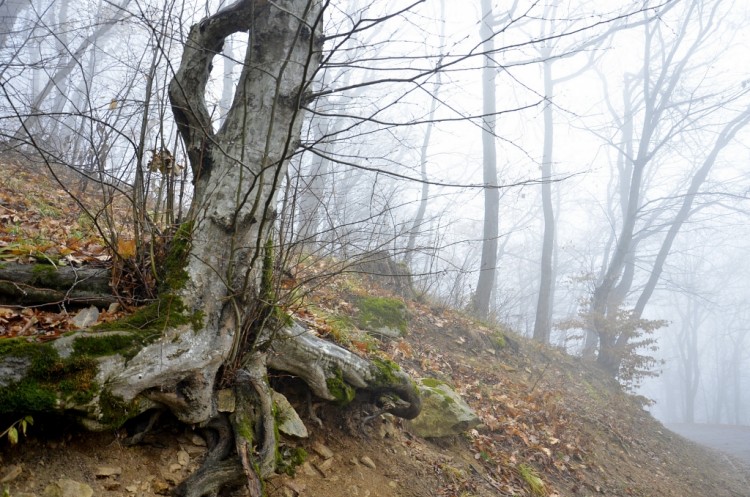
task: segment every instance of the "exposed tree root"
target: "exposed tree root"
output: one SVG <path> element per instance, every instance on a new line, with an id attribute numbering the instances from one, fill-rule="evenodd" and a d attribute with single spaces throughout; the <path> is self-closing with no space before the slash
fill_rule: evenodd
<path id="1" fill-rule="evenodd" d="M 177 486 L 173 492 L 176 497 L 193 497 L 216 496 L 221 489 L 228 486 L 240 486 L 246 483 L 246 477 L 239 460 L 236 456 L 230 456 L 234 439 L 234 433 L 228 419 L 225 415 L 221 414 L 211 420 L 205 428 L 209 450 L 200 468 Z"/>
<path id="2" fill-rule="evenodd" d="M 343 348 L 313 335 L 300 325 L 295 323 L 274 333 L 267 361 L 268 367 L 296 375 L 305 381 L 316 396 L 331 401 L 342 401 L 340 389 L 355 388 L 371 392 L 374 401 L 383 407 L 383 411 L 407 419 L 413 419 L 420 413 L 421 403 L 418 391 L 409 376 L 393 364 L 383 361 L 378 363 L 362 358 Z"/>

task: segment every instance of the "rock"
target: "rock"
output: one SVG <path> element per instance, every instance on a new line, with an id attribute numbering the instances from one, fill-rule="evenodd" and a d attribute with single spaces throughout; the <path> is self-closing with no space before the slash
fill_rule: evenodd
<path id="1" fill-rule="evenodd" d="M 0 483 L 7 483 L 12 481 L 22 474 L 22 467 L 19 465 L 9 465 L 3 475 L 0 479 Z"/>
<path id="2" fill-rule="evenodd" d="M 135 485 L 130 485 L 125 487 L 125 490 L 129 492 L 130 493 L 136 493 L 138 490 L 138 486 L 137 484 Z"/>
<path id="3" fill-rule="evenodd" d="M 330 459 L 334 455 L 332 451 L 327 447 L 321 443 L 316 442 L 311 445 L 311 449 L 323 459 Z"/>
<path id="4" fill-rule="evenodd" d="M 121 486 L 121 483 L 117 481 L 110 480 L 103 483 L 103 488 L 104 486 L 105 490 L 112 491 L 119 490 Z"/>
<path id="5" fill-rule="evenodd" d="M 461 397 L 446 384 L 438 380 L 430 378 L 423 378 L 417 382 L 422 400 L 422 408 L 420 416 L 406 423 L 416 435 L 427 438 L 436 438 L 460 434 L 477 426 L 482 423 L 476 414 Z"/>
<path id="6" fill-rule="evenodd" d="M 177 463 L 184 467 L 188 465 L 190 461 L 190 457 L 188 453 L 184 450 L 180 450 L 177 454 Z"/>
<path id="7" fill-rule="evenodd" d="M 323 472 L 327 472 L 326 473 L 330 470 L 333 465 L 334 460 L 332 457 L 331 459 L 327 459 L 316 465 L 317 468 Z"/>
<path id="8" fill-rule="evenodd" d="M 182 478 L 177 474 L 173 472 L 162 472 L 162 476 L 165 481 L 171 485 L 174 486 L 178 485 L 182 480 Z"/>
<path id="9" fill-rule="evenodd" d="M 0 360 L 0 388 L 3 388 L 11 384 L 22 380 L 26 375 L 31 364 L 31 360 L 27 358 L 6 357 Z"/>
<path id="10" fill-rule="evenodd" d="M 308 463 L 307 461 L 303 463 L 302 468 L 303 473 L 308 476 L 315 476 L 319 474 L 316 471 L 309 462 Z"/>
<path id="11" fill-rule="evenodd" d="M 207 447 L 203 446 L 188 445 L 183 447 L 183 451 L 184 450 L 192 457 L 194 457 L 199 456 L 203 454 L 207 451 Z"/>
<path id="12" fill-rule="evenodd" d="M 183 466 L 178 463 L 174 463 L 169 466 L 169 471 L 172 473 L 177 473 L 181 471 Z"/>
<path id="13" fill-rule="evenodd" d="M 122 472 L 122 468 L 116 467 L 100 466 L 95 469 L 94 473 L 97 478 L 103 478 L 108 477 L 119 476 Z"/>
<path id="14" fill-rule="evenodd" d="M 305 485 L 301 483 L 293 481 L 287 481 L 283 484 L 285 488 L 291 491 L 294 496 L 300 496 L 305 489 Z"/>
<path id="15" fill-rule="evenodd" d="M 191 443 L 196 446 L 202 447 L 206 447 L 206 443 L 205 439 L 200 436 L 196 434 L 192 434 L 190 438 Z"/>
<path id="16" fill-rule="evenodd" d="M 170 491 L 170 486 L 168 482 L 164 479 L 160 477 L 155 477 L 151 483 L 151 490 L 155 493 L 159 495 L 169 495 Z"/>
<path id="17" fill-rule="evenodd" d="M 392 415 L 385 413 L 381 417 L 382 422 L 378 424 L 378 436 L 381 438 L 396 437 L 398 433 L 398 430 L 394 424 Z"/>
<path id="18" fill-rule="evenodd" d="M 71 321 L 72 324 L 81 329 L 86 328 L 97 322 L 99 315 L 99 310 L 94 306 L 79 311 L 76 315 Z"/>
<path id="19" fill-rule="evenodd" d="M 361 297 L 357 299 L 356 304 L 359 311 L 356 322 L 357 326 L 370 333 L 378 336 L 393 339 L 399 338 L 405 335 L 408 329 L 409 320 L 406 306 L 400 299 L 380 297 Z"/>
<path id="20" fill-rule="evenodd" d="M 61 479 L 47 486 L 44 491 L 44 497 L 93 497 L 93 490 L 89 485 L 68 479 Z"/>
<path id="21" fill-rule="evenodd" d="M 323 461 L 319 463 L 314 464 L 315 469 L 319 472 L 319 474 L 325 478 L 328 478 L 332 472 L 330 471 L 332 464 L 330 463 L 334 460 L 329 459 Z"/>
<path id="22" fill-rule="evenodd" d="M 367 467 L 372 469 L 376 469 L 376 466 L 373 460 L 367 456 L 361 456 L 359 460 L 363 465 Z"/>
<path id="23" fill-rule="evenodd" d="M 272 397 L 276 407 L 277 412 L 278 426 L 279 431 L 284 434 L 301 438 L 308 438 L 308 432 L 306 427 L 295 410 L 288 401 L 285 396 L 272 390 Z"/>

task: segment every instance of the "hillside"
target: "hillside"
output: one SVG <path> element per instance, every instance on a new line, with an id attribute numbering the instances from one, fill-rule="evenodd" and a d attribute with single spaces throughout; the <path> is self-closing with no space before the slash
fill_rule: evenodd
<path id="1" fill-rule="evenodd" d="M 643 399 L 627 395 L 596 368 L 553 348 L 540 346 L 508 330 L 483 325 L 454 310 L 393 296 L 373 278 L 348 274 L 329 279 L 323 286 L 296 289 L 307 296 L 288 310 L 309 328 L 362 354 L 377 355 L 396 361 L 415 378 L 435 378 L 453 386 L 479 415 L 483 424 L 463 435 L 426 441 L 412 434 L 408 425 L 388 416 L 365 422 L 373 406 L 355 401 L 344 409 L 313 399 L 311 411 L 303 384 L 281 374 L 271 379 L 274 387 L 288 397 L 310 432 L 308 440 L 285 439 L 280 452 L 291 454 L 300 446 L 308 455 L 306 463 L 296 469 L 296 476 L 280 475 L 267 483 L 270 496 L 384 497 L 477 496 L 654 496 L 695 497 L 750 496 L 750 471 L 739 463 L 702 448 L 665 429 L 643 409 Z M 4 439 L 0 446 L 0 480 L 12 497 L 55 495 L 44 489 L 62 478 L 88 484 L 98 496 L 165 495 L 198 465 L 206 446 L 198 430 L 163 417 L 141 445 L 125 446 L 126 430 L 90 434 L 60 419 L 37 416 L 26 437 L 12 448 Z M 24 175 L 16 171 L 0 183 L 2 257 L 23 263 L 35 258 L 70 256 L 87 261 L 107 259 L 91 234 L 75 229 L 80 216 L 72 205 L 56 205 L 57 199 L 66 199 L 56 190 L 40 191 L 42 181 L 22 181 Z M 70 325 L 65 311 L 29 310 L 4 306 L 1 338 L 20 335 L 37 341 L 53 339 Z M 397 299 L 404 302 L 407 333 L 403 338 L 379 340 L 359 330 L 364 299 Z M 59 252 L 44 256 L 45 249 Z M 24 184 L 34 189 L 24 194 Z"/>

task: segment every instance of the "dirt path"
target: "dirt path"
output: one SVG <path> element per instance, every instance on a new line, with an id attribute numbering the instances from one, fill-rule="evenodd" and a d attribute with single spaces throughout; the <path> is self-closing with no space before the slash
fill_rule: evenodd
<path id="1" fill-rule="evenodd" d="M 717 425 L 695 424 L 671 424 L 666 427 L 686 438 L 698 443 L 734 456 L 750 466 L 750 427 L 744 426 Z"/>

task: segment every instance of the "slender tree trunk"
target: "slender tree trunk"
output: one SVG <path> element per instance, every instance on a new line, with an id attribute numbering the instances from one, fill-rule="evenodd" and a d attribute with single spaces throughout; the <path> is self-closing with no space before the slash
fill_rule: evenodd
<path id="1" fill-rule="evenodd" d="M 543 53 L 544 93 L 546 101 L 544 111 L 544 139 L 542 165 L 542 200 L 544 223 L 544 230 L 541 263 L 541 274 L 533 335 L 534 339 L 543 343 L 549 343 L 550 337 L 553 282 L 553 257 L 555 234 L 555 221 L 552 202 L 551 180 L 552 176 L 553 132 L 553 121 L 552 102 L 554 87 L 552 76 L 552 61 L 548 58 L 551 54 L 551 50 L 547 50 Z"/>
<path id="2" fill-rule="evenodd" d="M 495 282 L 499 231 L 499 198 L 495 136 L 496 122 L 496 65 L 494 61 L 493 17 L 492 2 L 488 0 L 481 0 L 482 18 L 480 25 L 480 32 L 483 52 L 487 54 L 482 72 L 483 104 L 482 135 L 484 199 L 484 215 L 482 252 L 480 266 L 479 278 L 472 302 L 473 311 L 481 318 L 487 318 Z"/>

